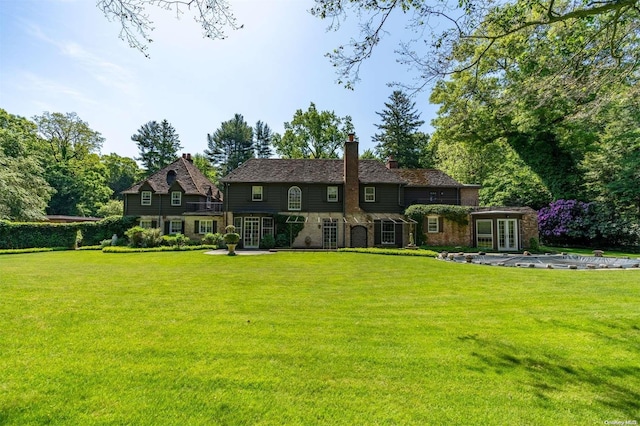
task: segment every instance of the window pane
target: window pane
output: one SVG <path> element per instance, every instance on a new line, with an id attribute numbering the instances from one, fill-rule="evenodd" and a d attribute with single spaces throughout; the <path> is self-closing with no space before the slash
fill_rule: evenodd
<path id="1" fill-rule="evenodd" d="M 252 186 L 252 200 L 255 201 L 262 201 L 263 195 L 263 187 L 261 186 Z"/>
<path id="2" fill-rule="evenodd" d="M 338 200 L 338 187 L 334 186 L 331 186 L 327 187 L 327 200 L 331 202 L 334 202 Z"/>
<path id="3" fill-rule="evenodd" d="M 395 244 L 395 223 L 388 221 L 383 221 L 381 227 L 382 225 L 381 239 L 382 237 L 382 244 Z"/>
<path id="4" fill-rule="evenodd" d="M 291 187 L 288 192 L 288 209 L 291 210 L 301 210 L 301 191 L 299 187 Z"/>

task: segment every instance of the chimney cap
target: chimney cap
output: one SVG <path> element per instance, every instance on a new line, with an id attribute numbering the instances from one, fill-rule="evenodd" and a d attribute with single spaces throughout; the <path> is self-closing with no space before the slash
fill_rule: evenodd
<path id="1" fill-rule="evenodd" d="M 355 133 L 354 132 L 350 132 L 348 135 L 348 141 L 350 142 L 354 142 Z"/>

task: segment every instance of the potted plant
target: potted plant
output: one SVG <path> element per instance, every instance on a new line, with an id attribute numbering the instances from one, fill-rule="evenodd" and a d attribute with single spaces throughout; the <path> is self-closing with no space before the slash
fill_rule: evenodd
<path id="1" fill-rule="evenodd" d="M 240 235 L 234 231 L 237 229 L 233 225 L 229 225 L 225 228 L 226 232 L 223 238 L 228 250 L 228 255 L 232 256 L 236 254 L 235 249 L 240 239 Z"/>

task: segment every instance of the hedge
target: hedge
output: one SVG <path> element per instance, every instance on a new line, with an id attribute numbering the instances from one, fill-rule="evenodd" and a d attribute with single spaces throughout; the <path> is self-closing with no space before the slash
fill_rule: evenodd
<path id="1" fill-rule="evenodd" d="M 110 239 L 114 233 L 123 238 L 126 230 L 135 224 L 137 217 L 112 217 L 104 219 L 98 222 L 66 223 L 28 222 L 24 223 L 0 221 L 0 249 L 54 248 L 64 247 L 70 249 L 75 248 L 78 241 L 78 230 L 82 236 L 81 244 L 90 246 L 99 245 L 101 240 Z"/>

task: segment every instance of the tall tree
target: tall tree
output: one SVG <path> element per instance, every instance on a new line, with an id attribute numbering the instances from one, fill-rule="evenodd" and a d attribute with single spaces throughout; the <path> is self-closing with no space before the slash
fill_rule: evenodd
<path id="1" fill-rule="evenodd" d="M 92 153 L 99 153 L 103 143 L 104 139 L 100 133 L 91 129 L 87 123 L 80 119 L 80 117 L 74 112 L 64 114 L 60 113 L 52 113 L 46 112 L 39 116 L 33 118 L 38 127 L 38 131 L 42 139 L 46 141 L 46 152 L 53 162 L 64 163 L 73 159 L 81 161 L 87 156 Z"/>
<path id="2" fill-rule="evenodd" d="M 43 141 L 38 137 L 36 124 L 24 118 L 9 113 L 3 109 L 0 109 L 0 219 L 28 221 L 35 220 L 42 220 L 45 216 L 45 209 L 54 191 L 44 178 L 44 170 L 39 160 Z"/>
<path id="3" fill-rule="evenodd" d="M 253 130 L 246 122 L 241 114 L 236 113 L 232 119 L 221 123 L 221 126 L 212 134 L 207 134 L 207 143 L 208 149 L 204 151 L 208 159 L 216 166 L 218 171 L 221 176 L 228 174 L 249 158 L 252 158 L 254 154 L 253 139 Z"/>
<path id="4" fill-rule="evenodd" d="M 106 202 L 112 193 L 106 182 L 106 169 L 100 162 L 99 151 L 104 139 L 100 134 L 92 129 L 74 113 L 63 114 L 46 112 L 41 116 L 33 117 L 43 142 L 45 177 L 49 185 L 55 189 L 47 208 L 47 214 L 74 215 L 79 215 L 83 216 L 95 214 L 100 205 Z"/>
<path id="5" fill-rule="evenodd" d="M 385 110 L 375 113 L 380 116 L 382 123 L 375 126 L 382 132 L 374 134 L 373 141 L 377 142 L 376 151 L 379 157 L 385 159 L 393 157 L 397 161 L 400 168 L 418 168 L 420 155 L 422 148 L 419 144 L 425 140 L 417 137 L 418 129 L 425 123 L 420 118 L 420 114 L 415 108 L 415 102 L 412 102 L 406 94 L 399 90 L 395 90 L 389 97 L 389 102 L 385 102 Z"/>
<path id="6" fill-rule="evenodd" d="M 270 127 L 265 123 L 258 121 L 255 126 L 254 131 L 254 139 L 255 153 L 257 158 L 267 158 L 271 157 L 272 153 L 271 148 L 271 143 L 273 135 Z"/>
<path id="7" fill-rule="evenodd" d="M 137 163 L 134 159 L 127 157 L 122 157 L 114 153 L 101 156 L 101 163 L 106 167 L 107 173 L 106 178 L 108 187 L 113 191 L 113 197 L 122 201 L 123 197 L 120 192 L 132 186 L 142 176 L 143 172 L 139 167 Z"/>
<path id="8" fill-rule="evenodd" d="M 307 111 L 297 110 L 292 121 L 284 123 L 285 133 L 280 137 L 274 137 L 273 144 L 277 153 L 284 158 L 338 158 L 345 140 L 354 129 L 350 116 L 339 117 L 332 111 L 318 111 L 312 101 Z"/>
<path id="9" fill-rule="evenodd" d="M 432 94 L 432 102 L 442 105 L 433 123 L 436 130 L 432 138 L 438 145 L 439 155 L 449 147 L 465 146 L 467 152 L 476 152 L 492 145 L 499 149 L 497 142 L 504 140 L 523 162 L 542 182 L 554 199 L 582 199 L 586 196 L 582 183 L 583 176 L 580 165 L 585 155 L 596 147 L 605 124 L 599 117 L 618 99 L 628 97 L 637 83 L 638 74 L 630 71 L 638 62 L 632 57 L 622 57 L 617 61 L 606 60 L 610 53 L 601 49 L 613 47 L 595 43 L 586 47 L 579 40 L 593 38 L 608 28 L 609 21 L 603 17 L 595 17 L 591 20 L 577 22 L 571 27 L 561 27 L 530 29 L 513 35 L 507 39 L 496 40 L 484 54 L 488 61 L 473 69 L 458 73 L 448 80 L 438 82 Z M 474 55 L 474 44 L 471 40 L 468 45 L 461 45 L 455 52 L 460 58 Z M 617 29 L 627 33 L 629 42 L 638 43 L 638 34 L 633 34 L 634 24 L 627 23 Z M 463 157 L 457 156 L 456 161 L 461 162 Z"/>
<path id="10" fill-rule="evenodd" d="M 151 121 L 141 126 L 137 133 L 131 137 L 138 147 L 140 155 L 137 159 L 141 161 L 148 176 L 161 169 L 175 160 L 178 156 L 178 152 L 182 147 L 177 133 L 173 126 L 165 119 L 160 123 L 155 121 Z"/>

